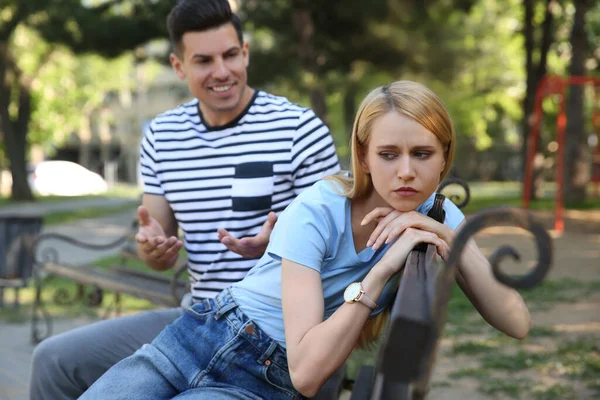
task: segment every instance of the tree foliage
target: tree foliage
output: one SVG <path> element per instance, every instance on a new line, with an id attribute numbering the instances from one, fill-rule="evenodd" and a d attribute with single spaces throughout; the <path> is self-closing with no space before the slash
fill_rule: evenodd
<path id="1" fill-rule="evenodd" d="M 32 200 L 32 194 L 27 182 L 26 165 L 26 154 L 29 144 L 28 137 L 32 115 L 39 111 L 40 99 L 34 96 L 34 83 L 39 81 L 38 76 L 50 59 L 64 57 L 64 52 L 54 46 L 58 44 L 65 46 L 79 54 L 92 52 L 106 56 L 114 57 L 154 38 L 165 36 L 165 17 L 172 5 L 172 1 L 162 0 L 147 1 L 139 0 L 113 0 L 101 1 L 61 0 L 0 0 L 0 130 L 9 160 L 13 182 L 12 197 L 17 200 Z M 23 30 L 28 30 L 35 33 L 17 35 Z M 69 84 L 68 77 L 61 77 L 65 84 Z M 29 45 L 33 51 L 22 51 Z M 35 40 L 36 34 L 45 40 Z M 38 128 L 43 128 L 43 122 L 39 121 Z M 54 93 L 59 92 L 61 88 L 55 88 Z"/>
<path id="2" fill-rule="evenodd" d="M 311 102 L 315 111 L 329 123 L 336 136 L 342 158 L 358 100 L 373 87 L 398 79 L 411 79 L 423 82 L 437 91 L 451 110 L 459 137 L 459 150 L 474 155 L 457 159 L 455 172 L 468 179 L 479 178 L 499 179 L 519 177 L 521 160 L 518 149 L 526 143 L 535 87 L 543 73 L 566 74 L 574 54 L 578 54 L 581 73 L 596 73 L 600 57 L 600 3 L 596 0 L 426 0 L 422 1 L 394 0 L 334 0 L 323 2 L 304 0 L 237 0 L 251 48 L 250 84 L 285 95 L 299 102 Z M 17 198 L 29 198 L 25 177 L 25 157 L 28 141 L 39 141 L 49 136 L 64 137 L 81 128 L 87 110 L 100 106 L 107 91 L 127 88 L 132 55 L 121 55 L 150 39 L 167 37 L 165 18 L 174 0 L 0 0 L 0 133 L 3 137 L 3 150 L 10 158 L 11 171 L 17 186 L 12 195 Z M 550 99 L 543 104 L 548 113 L 542 134 L 543 146 L 550 140 L 556 105 Z M 585 27 L 587 49 L 577 53 L 572 39 L 574 26 L 583 23 Z M 586 3 L 585 23 L 575 18 L 576 3 Z M 99 56 L 114 58 L 107 62 Z"/>

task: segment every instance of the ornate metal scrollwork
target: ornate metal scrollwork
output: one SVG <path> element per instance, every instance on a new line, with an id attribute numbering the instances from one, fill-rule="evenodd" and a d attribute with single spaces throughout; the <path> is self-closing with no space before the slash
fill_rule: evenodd
<path id="1" fill-rule="evenodd" d="M 97 307 L 101 305 L 103 300 L 103 290 L 97 286 L 93 286 L 90 292 L 88 293 L 87 298 L 87 302 L 88 306 L 93 307 Z"/>
<path id="2" fill-rule="evenodd" d="M 52 335 L 52 320 L 50 315 L 44 307 L 43 303 L 39 302 L 34 305 L 32 312 L 31 335 L 31 340 L 32 344 L 36 344 L 48 337 Z M 45 324 L 45 329 L 39 329 L 39 322 L 41 319 Z"/>
<path id="3" fill-rule="evenodd" d="M 52 247 L 45 248 L 41 253 L 45 258 L 37 258 L 42 242 L 52 239 L 66 242 L 74 246 L 97 251 L 108 250 L 115 248 L 125 242 L 129 238 L 129 234 L 123 235 L 113 241 L 106 244 L 95 244 L 83 242 L 65 235 L 56 233 L 46 233 L 38 236 L 33 246 L 33 251 L 36 263 L 51 262 L 59 263 L 59 252 Z"/>
<path id="4" fill-rule="evenodd" d="M 500 264 L 501 260 L 508 256 L 519 261 L 520 256 L 516 249 L 508 246 L 502 246 L 492 254 L 489 258 L 493 273 L 497 280 L 513 288 L 524 289 L 532 288 L 541 282 L 549 271 L 552 261 L 552 241 L 546 229 L 537 221 L 533 218 L 532 214 L 524 210 L 515 208 L 494 208 L 478 212 L 470 217 L 467 222 L 457 233 L 446 264 L 450 267 L 455 267 L 458 263 L 462 251 L 469 239 L 477 233 L 486 228 L 497 226 L 513 226 L 526 230 L 533 234 L 536 244 L 538 256 L 538 262 L 532 270 L 521 276 L 511 276 L 502 271 Z"/>
<path id="5" fill-rule="evenodd" d="M 63 306 L 71 305 L 78 301 L 82 299 L 83 293 L 83 289 L 82 285 L 77 285 L 77 289 L 76 293 L 72 294 L 71 295 L 71 291 L 66 288 L 57 288 L 54 293 L 52 298 L 55 304 Z"/>
<path id="6" fill-rule="evenodd" d="M 455 203 L 457 207 L 461 209 L 465 207 L 469 203 L 470 199 L 470 188 L 466 182 L 458 178 L 451 177 L 446 179 L 438 186 L 437 193 L 442 193 L 445 188 L 449 186 L 457 185 L 461 187 L 464 191 L 464 197 L 461 201 L 462 196 L 453 193 L 446 197 Z"/>
<path id="7" fill-rule="evenodd" d="M 58 263 L 61 261 L 59 257 L 60 252 L 55 248 L 51 246 L 44 246 L 42 249 L 42 243 L 52 239 L 68 243 L 77 247 L 98 251 L 114 249 L 123 244 L 130 236 L 130 234 L 125 234 L 106 244 L 96 244 L 86 243 L 62 234 L 54 233 L 46 233 L 38 236 L 33 245 L 32 249 L 34 260 L 34 268 L 33 268 L 36 291 L 36 296 L 33 305 L 32 318 L 31 341 L 35 344 L 52 335 L 52 320 L 50 314 L 46 311 L 42 297 L 42 265 L 50 263 Z M 77 292 L 75 295 L 71 295 L 67 289 L 61 288 L 57 289 L 53 296 L 54 303 L 65 305 L 83 299 L 85 292 L 83 285 L 78 285 Z M 91 291 L 87 296 L 88 305 L 93 306 L 97 306 L 101 304 L 103 296 L 102 292 L 98 287 L 93 287 Z M 39 328 L 39 321 L 44 321 L 46 326 L 45 331 Z"/>

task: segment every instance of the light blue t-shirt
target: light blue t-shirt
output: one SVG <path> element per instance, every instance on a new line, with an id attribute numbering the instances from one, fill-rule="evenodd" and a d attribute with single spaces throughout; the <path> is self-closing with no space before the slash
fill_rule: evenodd
<path id="1" fill-rule="evenodd" d="M 280 215 L 272 233 L 267 250 L 263 256 L 242 281 L 235 283 L 231 286 L 231 292 L 241 310 L 272 338 L 285 347 L 285 338 L 282 308 L 281 277 L 281 259 L 284 258 L 312 269 L 321 273 L 325 308 L 324 319 L 329 318 L 343 303 L 343 292 L 350 283 L 362 280 L 370 270 L 382 257 L 389 245 L 383 246 L 376 251 L 368 247 L 357 254 L 355 250 L 351 223 L 350 200 L 334 187 L 335 183 L 323 179 L 300 194 Z M 465 215 L 447 198 L 443 206 L 446 213 L 445 224 L 454 230 L 462 221 Z M 390 280 L 379 299 L 375 299 L 379 306 L 374 315 L 380 312 L 390 303 L 398 283 Z M 426 215 L 433 206 L 435 193 L 416 209 Z"/>

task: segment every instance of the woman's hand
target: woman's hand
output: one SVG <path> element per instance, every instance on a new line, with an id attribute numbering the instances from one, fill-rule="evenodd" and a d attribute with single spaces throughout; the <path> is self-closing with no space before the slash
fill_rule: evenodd
<path id="1" fill-rule="evenodd" d="M 451 244 L 454 238 L 454 231 L 450 228 L 425 215 L 415 211 L 405 212 L 401 212 L 388 207 L 378 207 L 366 215 L 360 225 L 365 225 L 373 221 L 378 221 L 378 224 L 370 236 L 367 245 L 376 250 L 384 244 L 390 243 L 400 236 L 403 232 L 409 228 L 414 228 L 432 233 L 443 240 L 447 244 Z"/>
<path id="2" fill-rule="evenodd" d="M 449 245 L 442 239 L 434 233 L 416 228 L 409 227 L 402 232 L 396 241 L 386 252 L 377 265 L 382 268 L 385 274 L 390 277 L 401 269 L 405 264 L 409 253 L 420 243 L 432 244 L 436 246 L 438 254 L 445 260 L 448 256 L 450 249 Z"/>

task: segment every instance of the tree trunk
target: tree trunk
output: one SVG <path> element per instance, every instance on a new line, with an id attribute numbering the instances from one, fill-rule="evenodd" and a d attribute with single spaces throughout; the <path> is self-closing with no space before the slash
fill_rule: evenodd
<path id="1" fill-rule="evenodd" d="M 18 201 L 32 201 L 34 198 L 27 179 L 27 171 L 26 158 L 27 142 L 26 138 L 29 122 L 31 115 L 31 95 L 28 89 L 14 80 L 10 83 L 8 75 L 10 68 L 8 64 L 9 58 L 9 52 L 7 42 L 0 42 L 0 123 L 6 147 L 6 152 L 8 156 L 12 178 L 12 186 L 11 199 Z M 9 112 L 10 100 L 12 97 L 12 91 L 15 87 L 19 87 L 18 117 L 11 117 Z M 13 78 L 19 75 L 16 71 L 10 71 Z"/>
<path id="2" fill-rule="evenodd" d="M 583 86 L 575 85 L 570 88 L 566 107 L 567 115 L 565 160 L 565 185 L 564 198 L 567 203 L 584 201 L 586 193 L 586 187 L 589 181 L 589 165 L 585 161 L 583 150 L 586 137 L 584 118 L 585 114 L 584 105 Z M 585 60 L 587 53 L 587 37 L 585 25 L 585 17 L 588 7 L 588 0 L 575 0 L 575 16 L 570 40 L 572 51 L 571 64 L 569 70 L 570 75 L 575 76 L 585 75 Z"/>
<path id="3" fill-rule="evenodd" d="M 27 166 L 25 154 L 26 152 L 26 147 L 25 132 L 14 132 L 13 134 L 9 133 L 5 135 L 6 139 L 7 150 L 9 157 L 10 165 L 10 169 L 12 177 L 12 184 L 11 199 L 17 201 L 33 201 L 34 199 L 27 177 Z"/>
<path id="4" fill-rule="evenodd" d="M 523 144 L 521 153 L 523 177 L 525 172 L 527 160 L 527 150 L 530 131 L 533 121 L 536 91 L 540 81 L 547 71 L 547 56 L 553 40 L 552 28 L 553 22 L 553 15 L 551 11 L 553 0 L 547 0 L 545 16 L 542 26 L 542 36 L 539 51 L 539 57 L 536 64 L 534 60 L 534 56 L 536 52 L 536 48 L 533 25 L 535 2 L 534 0 L 524 0 L 524 26 L 523 33 L 525 41 L 526 59 L 526 92 L 522 103 L 523 115 L 523 119 L 521 123 L 523 138 Z M 536 194 L 540 192 L 541 170 L 534 168 L 534 178 L 532 181 L 533 187 L 531 188 L 532 198 L 537 198 Z M 539 150 L 540 141 L 538 140 L 537 146 Z"/>
<path id="5" fill-rule="evenodd" d="M 298 55 L 303 68 L 308 74 L 308 86 L 312 108 L 316 115 L 328 126 L 328 113 L 325 96 L 319 77 L 319 71 L 316 52 L 314 44 L 314 25 L 310 11 L 306 0 L 294 0 L 293 3 L 294 10 L 293 19 L 295 29 L 298 36 Z"/>
<path id="6" fill-rule="evenodd" d="M 324 91 L 320 88 L 316 87 L 312 87 L 310 91 L 311 106 L 316 115 L 322 120 L 325 125 L 329 126 L 327 106 Z"/>
<path id="7" fill-rule="evenodd" d="M 351 137 L 356 109 L 356 102 L 357 86 L 356 82 L 348 81 L 346 91 L 344 94 L 343 103 L 343 112 L 344 124 L 346 136 L 348 143 L 349 143 Z"/>
<path id="8" fill-rule="evenodd" d="M 12 176 L 12 184 L 11 199 L 18 201 L 33 201 L 34 199 L 27 177 L 27 166 L 26 153 L 28 148 L 27 143 L 27 139 L 28 127 L 31 114 L 31 95 L 29 91 L 22 87 L 20 89 L 19 112 L 18 120 L 12 123 L 13 126 L 7 131 L 5 129 L 5 134 L 8 157 L 10 162 L 10 168 Z"/>

